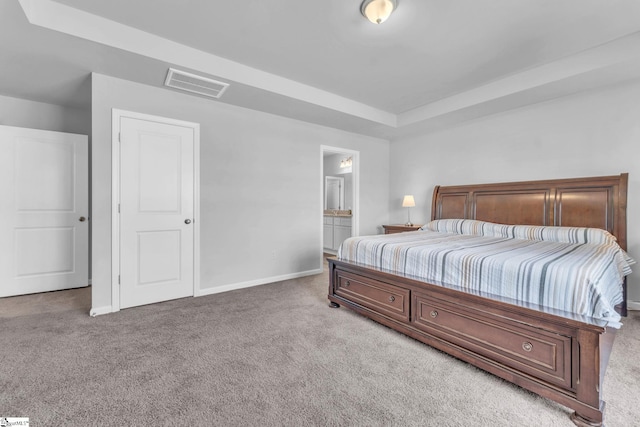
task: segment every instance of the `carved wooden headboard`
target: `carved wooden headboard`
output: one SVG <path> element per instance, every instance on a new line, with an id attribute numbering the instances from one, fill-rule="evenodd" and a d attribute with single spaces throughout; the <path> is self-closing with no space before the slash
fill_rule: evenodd
<path id="1" fill-rule="evenodd" d="M 620 246 L 626 251 L 627 245 L 626 216 L 628 173 L 615 176 L 504 183 L 455 186 L 435 186 L 432 202 L 432 219 L 462 218 L 509 224 L 572 226 L 590 227 L 605 229 L 616 237 Z"/>

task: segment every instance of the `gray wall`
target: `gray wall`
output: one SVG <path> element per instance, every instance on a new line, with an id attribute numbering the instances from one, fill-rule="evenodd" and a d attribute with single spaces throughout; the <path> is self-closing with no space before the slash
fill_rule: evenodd
<path id="1" fill-rule="evenodd" d="M 633 258 L 640 261 L 640 224 L 636 219 L 640 211 L 640 83 L 634 82 L 570 96 L 479 119 L 434 133 L 396 140 L 391 142 L 390 185 L 390 216 L 392 221 L 401 222 L 407 215 L 401 207 L 402 194 L 415 194 L 416 208 L 412 208 L 412 219 L 419 224 L 430 219 L 430 203 L 434 186 L 607 175 L 629 172 L 628 215 L 628 251 Z M 640 301 L 640 275 L 636 272 L 629 277 L 629 300 Z"/>
<path id="2" fill-rule="evenodd" d="M 0 96 L 0 125 L 12 126 L 71 133 L 87 135 L 91 136 L 91 114 L 90 110 L 83 110 L 38 102 L 4 96 Z"/>
<path id="3" fill-rule="evenodd" d="M 629 253 L 640 261 L 640 226 L 634 219 L 640 208 L 640 83 L 636 82 L 578 94 L 476 120 L 434 133 L 399 139 L 391 143 L 253 111 L 99 75 L 93 75 L 93 112 L 8 97 L 0 95 L 0 124 L 83 134 L 93 136 L 94 199 L 93 206 L 94 247 L 100 256 L 93 256 L 94 307 L 110 306 L 111 233 L 110 226 L 111 176 L 111 108 L 119 108 L 201 123 L 202 288 L 213 288 L 318 268 L 321 248 L 320 220 L 322 197 L 320 144 L 361 151 L 361 191 L 360 234 L 376 234 L 383 222 L 403 223 L 407 217 L 401 203 L 403 194 L 414 194 L 417 206 L 411 212 L 413 223 L 424 223 L 430 216 L 430 202 L 434 186 L 471 183 L 556 178 L 630 173 L 628 220 Z M 640 274 L 634 273 L 629 280 L 631 300 L 640 301 Z M 235 236 L 246 242 L 246 247 L 236 254 Z"/>
<path id="4" fill-rule="evenodd" d="M 201 123 L 201 287 L 204 294 L 248 283 L 263 282 L 275 278 L 319 270 L 322 265 L 322 197 L 321 144 L 360 151 L 361 174 L 360 195 L 360 234 L 375 234 L 378 226 L 388 220 L 389 168 L 389 145 L 387 141 L 358 135 L 220 103 L 216 101 L 156 88 L 101 75 L 93 74 L 92 81 L 93 172 L 93 308 L 99 310 L 111 306 L 111 109 L 115 108 Z"/>

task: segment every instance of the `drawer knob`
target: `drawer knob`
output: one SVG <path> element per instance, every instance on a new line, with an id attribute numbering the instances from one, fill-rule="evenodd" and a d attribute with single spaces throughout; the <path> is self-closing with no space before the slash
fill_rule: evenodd
<path id="1" fill-rule="evenodd" d="M 529 342 L 524 342 L 522 345 L 523 350 L 527 352 L 531 352 L 533 348 L 533 345 Z"/>
<path id="2" fill-rule="evenodd" d="M 436 318 L 438 316 L 438 312 L 436 310 L 432 310 L 430 313 L 430 315 L 432 318 Z"/>
<path id="3" fill-rule="evenodd" d="M 350 286 L 350 282 L 348 279 L 345 284 L 345 288 L 346 287 Z"/>
<path id="4" fill-rule="evenodd" d="M 395 300 L 395 298 L 392 294 L 389 298 L 390 303 L 391 302 L 394 302 Z"/>

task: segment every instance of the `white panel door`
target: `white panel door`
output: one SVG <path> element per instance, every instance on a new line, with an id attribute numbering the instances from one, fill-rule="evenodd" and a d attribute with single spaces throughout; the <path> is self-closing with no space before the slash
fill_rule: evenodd
<path id="1" fill-rule="evenodd" d="M 88 285 L 88 136 L 5 126 L 0 126 L 0 195 L 2 199 L 0 205 L 0 297 L 75 288 Z"/>
<path id="2" fill-rule="evenodd" d="M 120 308 L 124 308 L 184 297 L 193 295 L 194 281 L 194 129 L 188 127 L 123 116 L 120 121 Z"/>

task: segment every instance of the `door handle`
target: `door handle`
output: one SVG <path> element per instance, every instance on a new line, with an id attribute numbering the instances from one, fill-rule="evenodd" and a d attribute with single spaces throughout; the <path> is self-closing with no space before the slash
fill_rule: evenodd
<path id="1" fill-rule="evenodd" d="M 80 222 L 85 222 L 86 220 L 87 219 L 83 216 L 82 215 L 79 219 Z"/>
<path id="2" fill-rule="evenodd" d="M 185 219 L 185 224 L 190 224 L 191 223 L 191 219 Z"/>

